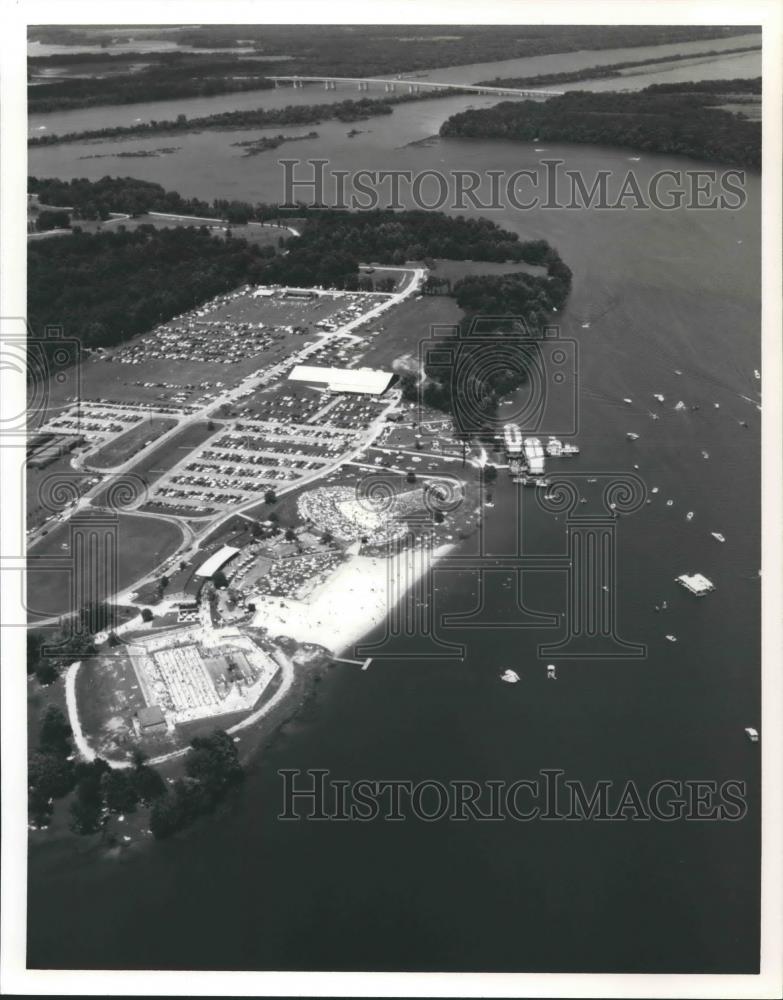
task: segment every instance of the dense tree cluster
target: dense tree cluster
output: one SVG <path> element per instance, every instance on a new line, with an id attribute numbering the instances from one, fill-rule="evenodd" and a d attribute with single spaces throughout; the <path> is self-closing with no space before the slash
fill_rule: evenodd
<path id="1" fill-rule="evenodd" d="M 129 68 L 127 72 L 117 72 L 114 56 L 99 56 L 100 62 L 85 60 L 85 68 L 102 74 L 99 86 L 95 77 L 65 77 L 31 87 L 28 98 L 28 109 L 30 113 L 64 110 L 100 105 L 129 103 L 192 97 L 206 97 L 228 92 L 268 89 L 275 85 L 265 77 L 280 70 L 276 62 L 230 57 L 213 58 L 177 52 L 156 58 L 141 70 Z M 34 56 L 28 63 L 28 72 L 35 71 L 38 61 Z M 52 57 L 45 57 L 50 65 Z"/>
<path id="2" fill-rule="evenodd" d="M 761 162 L 761 124 L 721 109 L 719 105 L 728 103 L 734 94 L 760 93 L 761 81 L 725 80 L 652 86 L 637 92 L 608 92 L 572 91 L 544 102 L 524 101 L 504 102 L 492 108 L 461 112 L 448 119 L 441 128 L 441 135 L 528 141 L 572 142 L 624 147 L 639 151 L 680 155 L 759 170 Z"/>
<path id="3" fill-rule="evenodd" d="M 395 265 L 436 256 L 447 259 L 501 262 L 513 261 L 549 267 L 556 266 L 559 261 L 557 253 L 543 240 L 521 242 L 516 234 L 502 229 L 489 220 L 482 218 L 451 217 L 434 211 L 414 210 L 404 211 L 378 210 L 354 213 L 331 211 L 313 215 L 300 238 L 287 244 L 288 253 L 270 262 L 269 272 L 278 280 L 285 280 L 293 284 L 320 284 L 354 288 L 358 285 L 356 270 L 360 261 Z"/>
<path id="4" fill-rule="evenodd" d="M 45 231 L 69 228 L 70 224 L 70 217 L 67 211 L 43 209 L 39 212 L 36 219 L 36 229 L 39 231 Z"/>
<path id="5" fill-rule="evenodd" d="M 175 192 L 167 192 L 160 184 L 129 177 L 106 177 L 93 181 L 83 178 L 68 179 L 28 177 L 28 193 L 37 195 L 42 204 L 67 206 L 73 210 L 78 218 L 90 220 L 108 219 L 112 212 L 136 216 L 152 211 L 208 217 L 215 216 L 217 202 L 211 204 L 199 199 L 188 199 Z"/>
<path id="6" fill-rule="evenodd" d="M 403 394 L 409 400 L 421 399 L 426 405 L 452 414 L 458 431 L 465 426 L 464 416 L 470 413 L 469 430 L 478 433 L 493 429 L 500 400 L 527 379 L 526 354 L 523 345 L 524 339 L 538 336 L 554 310 L 564 305 L 571 288 L 571 270 L 550 249 L 546 277 L 522 274 L 468 276 L 455 284 L 452 293 L 464 313 L 459 333 L 441 343 L 440 357 L 449 358 L 448 363 L 429 363 L 422 374 L 423 382 L 416 375 L 406 374 L 401 379 Z M 486 365 L 487 356 L 496 351 L 502 341 L 511 364 Z"/>
<path id="7" fill-rule="evenodd" d="M 142 754 L 135 754 L 132 768 L 114 770 L 100 757 L 88 763 L 75 761 L 71 727 L 63 712 L 55 705 L 49 705 L 41 718 L 38 747 L 31 752 L 28 770 L 28 806 L 31 821 L 38 826 L 47 825 L 51 819 L 55 801 L 74 792 L 70 807 L 70 826 L 73 831 L 82 834 L 96 833 L 103 828 L 112 814 L 134 813 L 139 804 L 150 805 L 166 791 L 159 773 L 148 766 Z"/>
<path id="8" fill-rule="evenodd" d="M 78 336 L 85 347 L 114 345 L 244 283 L 258 281 L 264 274 L 264 251 L 241 240 L 216 238 L 204 228 L 157 229 L 143 225 L 132 232 L 113 231 L 90 234 L 79 232 L 53 240 L 30 242 L 28 249 L 28 318 L 33 330 L 43 330 L 47 324 L 61 325 L 70 336 Z"/>
<path id="9" fill-rule="evenodd" d="M 80 233 L 28 247 L 29 318 L 34 331 L 56 321 L 89 346 L 111 346 L 245 282 L 357 289 L 368 284 L 366 276 L 357 274 L 360 261 L 394 265 L 434 257 L 499 262 L 516 261 L 548 268 L 547 293 L 554 301 L 563 264 L 555 251 L 543 240 L 523 241 L 484 218 L 451 217 L 441 213 L 421 210 L 352 212 L 294 206 L 290 210 L 307 219 L 300 238 L 287 241 L 284 254 L 275 254 L 273 247 L 255 248 L 241 240 L 213 238 L 205 228 L 156 229 L 145 225 L 131 232 Z M 106 177 L 94 183 L 84 179 L 65 181 L 30 178 L 29 187 L 43 202 L 70 205 L 79 216 L 105 218 L 111 211 L 138 214 L 155 211 L 222 217 L 234 222 L 285 217 L 278 207 L 220 200 L 210 203 L 182 197 L 150 182 Z M 377 288 L 387 288 L 390 282 L 379 279 Z M 530 277 L 531 289 L 543 280 Z"/>
<path id="10" fill-rule="evenodd" d="M 191 823 L 199 816 L 212 811 L 232 788 L 242 780 L 243 772 L 235 745 L 225 731 L 215 730 L 209 737 L 196 737 L 191 743 L 191 750 L 186 759 L 186 776 L 176 781 L 171 791 L 159 797 L 153 805 L 150 816 L 150 828 L 154 836 L 159 839 L 167 837 Z"/>
<path id="11" fill-rule="evenodd" d="M 92 634 L 85 617 L 82 627 L 76 627 L 77 619 L 87 614 L 83 612 L 79 615 L 65 620 L 55 629 L 28 629 L 27 634 L 27 673 L 34 676 L 43 687 L 56 681 L 63 669 L 74 662 L 94 655 L 96 651 Z M 108 616 L 105 620 L 105 628 L 111 624 Z M 100 625 L 94 631 L 101 631 Z"/>

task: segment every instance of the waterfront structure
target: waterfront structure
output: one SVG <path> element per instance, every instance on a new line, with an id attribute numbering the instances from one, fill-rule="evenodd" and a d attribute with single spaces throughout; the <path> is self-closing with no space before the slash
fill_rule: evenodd
<path id="1" fill-rule="evenodd" d="M 700 573 L 696 573 L 692 575 L 684 574 L 677 577 L 676 581 L 696 596 L 704 596 L 705 594 L 715 590 L 715 585 L 707 577 Z"/>

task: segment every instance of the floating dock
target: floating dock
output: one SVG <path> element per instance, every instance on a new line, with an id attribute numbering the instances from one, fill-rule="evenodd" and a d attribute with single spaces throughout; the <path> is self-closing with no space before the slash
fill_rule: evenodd
<path id="1" fill-rule="evenodd" d="M 714 584 L 707 577 L 700 573 L 696 573 L 692 575 L 684 574 L 677 577 L 675 580 L 689 591 L 697 596 L 702 596 L 716 589 Z"/>

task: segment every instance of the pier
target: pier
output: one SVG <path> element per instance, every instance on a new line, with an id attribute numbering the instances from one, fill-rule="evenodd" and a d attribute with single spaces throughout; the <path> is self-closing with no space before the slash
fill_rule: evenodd
<path id="1" fill-rule="evenodd" d="M 336 663 L 344 663 L 361 667 L 361 671 L 366 671 L 372 663 L 372 658 L 370 657 L 363 660 L 351 659 L 352 658 L 331 657 L 332 661 Z"/>

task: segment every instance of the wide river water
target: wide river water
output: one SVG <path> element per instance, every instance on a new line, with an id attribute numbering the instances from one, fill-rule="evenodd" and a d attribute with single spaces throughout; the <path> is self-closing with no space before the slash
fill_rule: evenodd
<path id="1" fill-rule="evenodd" d="M 162 968 L 484 969 L 570 971 L 748 972 L 758 965 L 759 755 L 742 730 L 760 721 L 759 385 L 753 370 L 760 367 L 760 185 L 751 174 L 742 211 L 500 211 L 491 217 L 524 238 L 547 238 L 574 270 L 573 292 L 561 317 L 562 335 L 579 343 L 581 456 L 563 471 L 585 474 L 637 472 L 650 490 L 651 503 L 618 523 L 618 627 L 624 639 L 648 646 L 644 659 L 561 661 L 556 684 L 548 681 L 535 647 L 556 635 L 543 629 L 451 629 L 444 635 L 467 646 L 464 660 L 377 660 L 368 671 L 337 665 L 306 706 L 255 760 L 242 790 L 224 810 L 180 837 L 112 861 L 65 840 L 34 846 L 29 867 L 29 965 L 41 967 Z M 319 125 L 320 138 L 245 159 L 229 143 L 256 133 L 212 133 L 178 138 L 179 155 L 130 161 L 78 160 L 79 155 L 117 150 L 116 144 L 31 150 L 30 173 L 65 177 L 125 174 L 155 180 L 186 195 L 277 201 L 281 194 L 278 154 L 328 157 L 334 169 L 375 168 L 508 170 L 537 167 L 542 157 L 559 157 L 589 177 L 602 168 L 622 177 L 632 167 L 643 186 L 655 170 L 709 167 L 680 159 L 591 147 L 441 140 L 415 146 L 455 110 L 485 99 L 449 98 L 402 106 L 348 140 L 345 125 Z M 280 822 L 281 768 L 328 768 L 334 778 L 514 780 L 554 767 L 586 782 L 634 779 L 643 790 L 661 778 L 747 781 L 748 815 L 736 822 L 317 823 Z M 513 551 L 516 489 L 502 473 L 486 524 L 495 553 Z M 478 598 L 475 572 L 438 573 L 436 611 L 470 611 Z M 524 599 L 536 610 L 563 611 L 565 589 L 556 573 L 530 573 Z M 531 546 L 540 553 L 564 551 L 564 521 L 533 516 Z M 699 601 L 675 586 L 675 575 L 700 570 L 716 582 L 717 591 Z M 598 63 L 595 52 L 546 59 L 551 69 Z M 487 590 L 487 604 L 499 614 L 510 593 L 501 587 Z M 524 676 L 516 687 L 497 680 L 508 666 Z M 129 108 L 90 110 L 122 121 Z M 51 131 L 62 131 L 63 115 L 51 117 Z"/>

